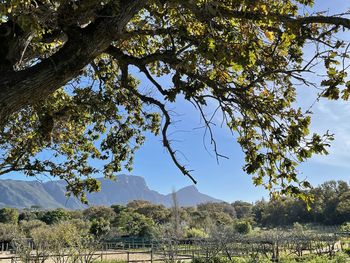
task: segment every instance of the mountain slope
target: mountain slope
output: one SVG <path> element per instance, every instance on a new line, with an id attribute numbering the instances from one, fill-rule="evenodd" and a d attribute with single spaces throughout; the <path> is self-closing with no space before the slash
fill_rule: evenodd
<path id="1" fill-rule="evenodd" d="M 32 206 L 40 206 L 46 209 L 58 208 L 60 207 L 70 209 L 82 209 L 86 207 L 77 199 L 73 197 L 66 198 L 65 181 L 51 181 L 42 183 L 37 181 L 0 180 L 0 207 L 9 207 L 24 208 Z M 98 179 L 101 183 L 102 192 L 87 194 L 90 205 L 103 205 L 110 206 L 114 204 L 122 204 L 124 205 L 133 200 L 145 200 L 157 204 L 162 204 L 168 207 L 172 205 L 172 194 L 166 195 L 161 194 L 148 188 L 144 178 L 138 176 L 118 175 L 115 181 L 100 178 Z M 180 206 L 193 206 L 201 203 L 210 202 L 218 202 L 222 201 L 201 193 L 193 185 L 182 189 L 176 192 L 177 201 Z"/>
<path id="2" fill-rule="evenodd" d="M 196 187 L 194 186 L 189 186 L 181 189 L 176 192 L 176 199 L 180 206 L 191 206 L 194 204 L 198 204 L 212 202 L 222 202 L 222 200 L 214 199 L 213 197 L 200 193 Z M 173 202 L 172 199 L 173 199 L 172 194 L 169 194 L 165 196 L 165 197 L 170 207 Z"/>

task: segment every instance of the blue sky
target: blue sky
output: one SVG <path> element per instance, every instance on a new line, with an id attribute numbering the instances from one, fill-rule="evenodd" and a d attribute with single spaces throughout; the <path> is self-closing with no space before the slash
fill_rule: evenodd
<path id="1" fill-rule="evenodd" d="M 199 116 L 191 104 L 180 101 L 173 110 L 177 113 L 174 117 L 177 121 L 172 131 L 176 132 L 170 137 L 175 140 L 173 144 L 176 149 L 181 151 L 185 156 L 178 156 L 189 169 L 194 170 L 192 174 L 198 181 L 197 187 L 202 192 L 229 202 L 236 200 L 243 200 L 252 202 L 269 195 L 262 187 L 253 187 L 250 175 L 246 175 L 241 169 L 244 163 L 244 157 L 239 146 L 232 135 L 224 128 L 215 128 L 215 134 L 220 153 L 227 155 L 229 159 L 221 159 L 218 165 L 212 152 L 206 152 L 203 141 L 203 130 L 197 128 L 202 126 Z M 350 181 L 350 102 L 320 100 L 313 108 L 312 131 L 323 133 L 328 130 L 336 135 L 330 151 L 330 156 L 316 156 L 299 167 L 301 178 L 307 178 L 315 185 L 331 179 Z M 134 170 L 132 174 L 144 177 L 151 189 L 164 193 L 168 193 L 172 191 L 191 184 L 190 180 L 182 175 L 172 162 L 166 151 L 162 146 L 160 138 L 149 135 L 145 144 L 137 153 L 135 160 Z M 350 9 L 350 1 L 340 0 L 315 0 L 314 10 L 327 11 L 331 14 Z M 316 97 L 316 91 L 302 86 L 298 91 L 298 104 L 304 107 L 310 106 Z M 13 174 L 1 178 L 10 178 L 23 179 L 23 175 Z M 144 82 L 145 89 L 149 88 L 150 83 Z M 165 85 L 166 80 L 162 80 Z"/>
<path id="2" fill-rule="evenodd" d="M 215 158 L 203 148 L 203 130 L 193 129 L 201 126 L 198 115 L 189 104 L 180 103 L 176 108 L 176 112 L 181 116 L 181 122 L 177 124 L 182 131 L 178 133 L 173 137 L 181 141 L 174 145 L 183 152 L 187 159 L 181 158 L 187 163 L 189 168 L 194 170 L 193 174 L 198 181 L 198 189 L 204 193 L 229 201 L 239 200 L 254 201 L 263 197 L 267 197 L 268 193 L 261 187 L 253 187 L 250 175 L 246 175 L 241 169 L 244 163 L 244 157 L 239 146 L 232 135 L 225 129 L 216 129 L 216 137 L 220 152 L 228 156 L 229 160 L 221 159 L 218 165 Z M 330 101 L 323 99 L 311 108 L 314 113 L 311 128 L 313 132 L 324 133 L 328 130 L 336 135 L 328 156 L 316 156 L 299 167 L 300 178 L 306 178 L 316 185 L 328 180 L 350 180 L 350 102 L 336 101 Z M 135 161 L 134 174 L 144 176 L 150 187 L 164 193 L 168 193 L 173 187 L 178 188 L 191 184 L 189 180 L 180 174 L 171 162 L 169 157 L 162 147 L 159 139 L 150 136 L 144 147 L 139 152 Z M 316 11 L 326 11 L 330 14 L 344 12 L 350 8 L 350 1 L 338 0 L 327 1 L 323 0 L 316 0 L 313 8 L 305 11 L 311 12 Z M 313 103 L 317 95 L 317 91 L 306 87 L 301 87 L 298 91 L 298 104 L 306 109 Z"/>

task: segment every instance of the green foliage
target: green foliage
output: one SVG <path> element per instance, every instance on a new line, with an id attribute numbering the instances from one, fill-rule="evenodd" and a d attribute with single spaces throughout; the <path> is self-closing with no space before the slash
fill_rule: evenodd
<path id="1" fill-rule="evenodd" d="M 70 219 L 69 213 L 65 210 L 61 208 L 58 208 L 58 209 L 46 211 L 42 216 L 40 219 L 41 220 L 47 224 L 53 224 L 58 223 L 62 221 L 66 221 L 66 220 Z"/>
<path id="2" fill-rule="evenodd" d="M 86 228 L 81 228 L 77 222 L 71 222 L 65 221 L 50 225 L 43 224 L 34 228 L 30 228 L 26 235 L 19 233 L 13 241 L 12 241 L 16 249 L 17 256 L 23 261 L 31 259 L 36 262 L 45 261 L 49 258 L 55 262 L 59 262 L 63 259 L 69 262 L 78 261 L 83 261 L 87 263 L 91 263 L 94 254 L 98 248 L 97 240 L 93 236 L 89 234 Z M 34 246 L 31 245 L 27 238 L 30 238 L 33 242 Z"/>
<path id="3" fill-rule="evenodd" d="M 343 223 L 340 227 L 339 230 L 345 232 L 350 232 L 350 223 L 348 222 Z"/>
<path id="4" fill-rule="evenodd" d="M 160 205 L 156 205 L 151 203 L 147 201 L 134 200 L 134 201 L 127 203 L 127 207 L 132 209 L 138 213 L 150 218 L 157 224 L 162 224 L 170 221 L 170 215 L 171 214 L 169 210 L 164 207 L 166 206 Z"/>
<path id="5" fill-rule="evenodd" d="M 234 226 L 236 231 L 241 234 L 248 234 L 252 231 L 252 227 L 249 221 L 239 221 L 237 222 L 236 222 Z"/>
<path id="6" fill-rule="evenodd" d="M 110 222 L 115 218 L 116 214 L 112 208 L 103 206 L 91 206 L 83 211 L 83 217 L 91 221 L 93 220 L 97 220 L 102 219 L 106 221 Z"/>
<path id="7" fill-rule="evenodd" d="M 126 210 L 126 207 L 122 205 L 112 205 L 111 207 L 116 214 L 118 214 L 123 211 Z"/>
<path id="8" fill-rule="evenodd" d="M 236 201 L 231 205 L 234 207 L 236 214 L 237 218 L 240 219 L 249 219 L 252 215 L 252 211 L 253 205 L 250 203 L 242 201 Z"/>
<path id="9" fill-rule="evenodd" d="M 195 238 L 193 239 L 200 238 L 207 238 L 209 235 L 204 230 L 196 228 L 188 228 L 190 229 L 186 229 L 185 234 L 184 233 L 185 238 L 191 238 L 189 239 Z"/>
<path id="10" fill-rule="evenodd" d="M 208 218 L 213 224 L 218 226 L 223 225 L 230 225 L 233 221 L 234 218 L 236 218 L 236 212 L 234 208 L 234 207 L 227 203 L 223 202 L 221 203 L 211 203 L 199 204 L 197 207 L 198 212 L 199 210 L 199 215 L 197 212 L 197 218 L 200 219 L 204 220 L 204 223 L 208 223 Z M 203 228 L 206 226 L 200 226 Z"/>
<path id="11" fill-rule="evenodd" d="M 297 198 L 288 197 L 272 199 L 268 201 L 262 200 L 252 205 L 241 201 L 235 202 L 231 205 L 226 203 L 214 203 L 202 204 L 197 207 L 188 207 L 178 208 L 178 223 L 179 237 L 197 237 L 210 235 L 221 229 L 228 229 L 232 232 L 248 233 L 252 230 L 253 226 L 258 229 L 267 227 L 271 228 L 280 227 L 291 229 L 297 235 L 302 235 L 315 225 L 330 225 L 336 227 L 341 224 L 339 231 L 347 232 L 350 219 L 350 209 L 347 205 L 350 188 L 346 182 L 340 182 L 329 181 L 305 193 L 313 197 L 315 201 L 310 204 L 311 210 L 309 210 L 306 204 Z M 123 235 L 143 237 L 162 236 L 174 236 L 173 221 L 170 215 L 173 209 L 143 201 L 133 201 L 126 206 L 120 205 L 114 205 L 110 207 L 93 206 L 81 211 L 67 211 L 63 209 L 57 209 L 48 211 L 38 210 L 29 210 L 21 211 L 19 219 L 12 220 L 12 224 L 19 221 L 19 227 L 27 237 L 30 231 L 45 224 L 53 225 L 59 222 L 68 221 L 74 224 L 79 229 L 84 229 L 97 236 L 103 236 L 107 232 L 117 235 Z M 1 211 L 14 211 L 11 209 L 5 209 Z M 236 218 L 237 214 L 242 219 Z"/>
<path id="12" fill-rule="evenodd" d="M 152 219 L 148 218 L 145 216 L 136 212 L 126 210 L 128 211 L 123 211 L 119 214 L 117 215 L 115 225 L 117 227 L 120 229 L 121 233 L 131 235 L 129 236 L 150 237 L 154 234 L 154 229 L 155 225 Z"/>
<path id="13" fill-rule="evenodd" d="M 344 253 L 349 256 L 350 256 L 350 248 L 343 248 L 342 251 Z"/>
<path id="14" fill-rule="evenodd" d="M 196 263 L 226 263 L 231 262 L 230 260 L 224 257 L 215 257 L 210 259 L 202 258 L 196 258 L 191 262 Z M 239 262 L 238 260 L 237 263 Z M 236 262 L 235 260 L 234 262 Z"/>
<path id="15" fill-rule="evenodd" d="M 34 230 L 38 228 L 44 227 L 45 225 L 46 224 L 42 221 L 36 219 L 27 221 L 26 220 L 20 221 L 20 225 L 19 225 L 22 232 L 26 237 L 30 237 L 30 233 Z"/>
<path id="16" fill-rule="evenodd" d="M 91 225 L 90 229 L 90 233 L 97 237 L 102 237 L 102 236 L 107 234 L 110 230 L 110 222 L 107 220 L 103 218 L 99 218 L 97 219 L 93 219 Z"/>
<path id="17" fill-rule="evenodd" d="M 255 206 L 253 207 L 254 219 L 257 223 L 266 226 L 284 226 L 291 225 L 296 222 L 303 223 L 314 223 L 330 225 L 339 225 L 349 220 L 350 216 L 349 202 L 350 190 L 348 183 L 341 181 L 328 181 L 317 187 L 305 192 L 309 196 L 313 197 L 313 201 L 308 206 L 303 202 L 294 198 L 276 198 L 272 199 L 268 202 L 262 201 L 256 202 Z"/>
<path id="18" fill-rule="evenodd" d="M 11 208 L 3 208 L 1 209 L 0 210 L 0 223 L 11 224 L 17 224 L 19 219 L 19 212 L 17 209 Z"/>
<path id="19" fill-rule="evenodd" d="M 348 262 L 349 257 L 342 253 L 338 253 L 333 257 L 335 258 L 330 258 L 326 256 L 322 256 L 310 255 L 304 258 L 301 262 L 314 263 L 343 263 Z M 284 262 L 288 263 L 291 262 L 299 262 L 295 260 L 289 260 L 291 261 L 285 260 L 287 261 L 281 261 Z"/>
<path id="20" fill-rule="evenodd" d="M 0 223 L 0 241 L 10 241 L 17 236 L 19 231 L 18 230 L 17 226 L 13 224 L 8 224 Z"/>
<path id="21" fill-rule="evenodd" d="M 2 82 L 1 97 L 16 100 L 11 87 L 28 82 L 18 80 L 30 76 L 30 73 L 53 67 L 52 72 L 43 78 L 32 77 L 38 85 L 34 90 L 24 89 L 14 108 L 1 111 L 0 146 L 3 157 L 0 164 L 0 174 L 23 170 L 29 177 L 44 173 L 66 180 L 68 192 L 81 197 L 86 202 L 85 193 L 99 190 L 100 186 L 92 175 L 103 174 L 109 178 L 124 169 L 131 170 L 135 152 L 143 143 L 147 132 L 162 136 L 163 144 L 182 173 L 192 178 L 188 170 L 179 162 L 167 136 L 169 127 L 173 120 L 168 108 L 180 98 L 195 105 L 208 129 L 216 124 L 207 118 L 207 105 L 218 105 L 217 113 L 224 117 L 226 127 L 234 134 L 245 155 L 244 171 L 252 176 L 254 185 L 262 185 L 271 191 L 307 199 L 303 190 L 311 186 L 298 178 L 297 165 L 317 154 L 326 154 L 333 136 L 327 133 L 323 135 L 309 134 L 310 116 L 296 105 L 296 84 L 311 84 L 302 73 L 311 71 L 317 61 L 323 61 L 327 77 L 320 83 L 323 88 L 321 95 L 330 99 L 349 99 L 349 83 L 346 68 L 338 65 L 348 59 L 346 43 L 335 38 L 340 26 L 348 30 L 349 20 L 344 17 L 303 15 L 304 6 L 312 6 L 312 0 L 283 0 L 171 1 L 42 1 L 17 0 L 0 2 L 0 29 L 9 34 L 3 34 L 1 40 L 0 69 L 8 80 Z M 307 63 L 302 50 L 311 40 L 319 44 L 315 57 Z M 137 68 L 154 85 L 145 92 L 137 79 L 140 75 L 129 72 L 130 67 Z M 170 77 L 172 82 L 163 88 L 157 81 L 157 77 Z M 46 159 L 48 153 L 55 158 Z"/>

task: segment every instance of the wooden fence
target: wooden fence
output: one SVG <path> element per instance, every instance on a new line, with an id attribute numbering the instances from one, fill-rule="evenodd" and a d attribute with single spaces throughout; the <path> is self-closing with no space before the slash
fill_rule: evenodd
<path id="1" fill-rule="evenodd" d="M 86 256 L 91 256 L 94 262 L 106 260 L 113 260 L 130 263 L 147 262 L 165 262 L 172 261 L 176 262 L 178 260 L 190 262 L 196 256 L 194 251 L 190 254 L 186 251 L 177 251 L 175 254 L 174 251 L 167 251 L 159 252 L 152 250 L 138 251 L 100 251 L 96 252 L 91 255 L 80 255 L 81 257 Z M 59 257 L 68 257 L 72 256 L 67 254 L 65 255 L 52 255 L 45 257 L 37 256 L 33 255 L 24 259 L 16 255 L 8 255 L 0 256 L 0 262 L 5 263 L 28 262 L 55 262 L 52 258 Z"/>

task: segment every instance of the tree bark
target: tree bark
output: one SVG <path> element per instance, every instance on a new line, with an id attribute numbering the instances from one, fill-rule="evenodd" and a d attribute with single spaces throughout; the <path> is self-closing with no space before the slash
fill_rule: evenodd
<path id="1" fill-rule="evenodd" d="M 86 66 L 95 58 L 108 48 L 112 41 L 116 41 L 122 33 L 124 28 L 130 19 L 143 8 L 147 1 L 145 0 L 137 0 L 133 1 L 121 1 L 120 10 L 118 15 L 114 17 L 102 18 L 98 19 L 85 28 L 78 28 L 71 33 L 67 42 L 60 50 L 50 57 L 31 67 L 21 71 L 2 73 L 0 77 L 0 127 L 4 126 L 9 116 L 22 108 L 45 98 L 74 78 L 78 76 L 80 71 Z"/>

